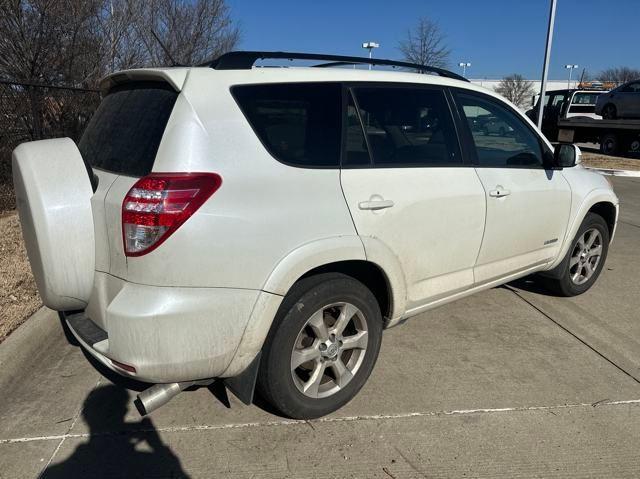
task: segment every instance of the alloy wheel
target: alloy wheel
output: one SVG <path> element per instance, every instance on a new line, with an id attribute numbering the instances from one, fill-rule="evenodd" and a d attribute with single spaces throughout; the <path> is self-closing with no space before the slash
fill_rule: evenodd
<path id="1" fill-rule="evenodd" d="M 602 236 L 597 229 L 592 228 L 585 231 L 580 237 L 574 246 L 569 263 L 569 272 L 572 282 L 577 285 L 581 285 L 587 282 L 594 274 L 599 266 L 603 248 L 603 243 Z"/>
<path id="2" fill-rule="evenodd" d="M 291 373 L 297 389 L 306 396 L 314 398 L 321 398 L 330 396 L 345 388 L 357 373 L 367 352 L 368 336 L 367 320 L 361 310 L 349 302 L 341 302 L 327 305 L 315 312 L 307 321 L 297 336 L 291 355 Z"/>

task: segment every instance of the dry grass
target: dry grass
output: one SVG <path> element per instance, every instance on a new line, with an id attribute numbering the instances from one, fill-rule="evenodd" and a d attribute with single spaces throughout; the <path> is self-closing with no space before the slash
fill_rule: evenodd
<path id="1" fill-rule="evenodd" d="M 596 168 L 613 169 L 618 169 L 640 171 L 640 159 L 636 159 L 610 156 L 604 155 L 597 153 L 583 150 L 582 161 L 584 166 Z"/>
<path id="2" fill-rule="evenodd" d="M 4 339 L 37 310 L 42 306 L 31 271 L 23 241 L 18 216 L 14 211 L 0 216 L 0 342 Z"/>

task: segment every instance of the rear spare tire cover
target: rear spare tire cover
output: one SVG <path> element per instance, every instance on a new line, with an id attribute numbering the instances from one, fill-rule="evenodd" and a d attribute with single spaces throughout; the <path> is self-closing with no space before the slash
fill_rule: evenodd
<path id="1" fill-rule="evenodd" d="M 30 263 L 43 303 L 50 308 L 60 311 L 82 309 L 87 305 L 93 285 L 95 261 L 94 227 L 91 206 L 92 188 L 83 159 L 75 143 L 69 137 L 23 143 L 13 151 L 13 179 L 22 231 Z"/>

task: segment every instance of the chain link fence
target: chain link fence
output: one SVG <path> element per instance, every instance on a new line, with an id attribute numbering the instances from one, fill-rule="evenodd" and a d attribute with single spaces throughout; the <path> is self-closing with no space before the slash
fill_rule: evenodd
<path id="1" fill-rule="evenodd" d="M 77 142 L 100 100 L 99 90 L 14 82 L 0 80 L 0 212 L 16 208 L 11 176 L 11 151 L 22 142 L 59 137 L 69 137 Z"/>

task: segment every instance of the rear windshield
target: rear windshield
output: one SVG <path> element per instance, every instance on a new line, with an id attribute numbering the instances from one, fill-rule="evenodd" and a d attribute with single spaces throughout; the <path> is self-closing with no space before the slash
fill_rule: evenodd
<path id="1" fill-rule="evenodd" d="M 93 167 L 128 176 L 144 176 L 151 172 L 157 151 L 164 131 L 178 94 L 169 84 L 158 82 L 135 82 L 114 87 L 103 99 L 87 127 L 78 145 L 83 158 Z"/>
<path id="2" fill-rule="evenodd" d="M 261 141 L 273 156 L 283 163 L 301 167 L 322 168 L 335 168 L 339 167 L 341 123 L 341 88 L 340 84 L 324 83 L 300 83 L 296 84 L 274 84 L 237 86 L 232 89 L 233 95 Z"/>
<path id="3" fill-rule="evenodd" d="M 601 93 L 594 93 L 588 92 L 582 93 L 576 93 L 573 98 L 572 104 L 587 105 L 595 105 L 598 97 Z"/>

